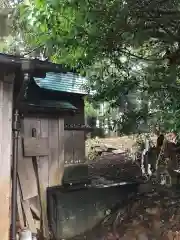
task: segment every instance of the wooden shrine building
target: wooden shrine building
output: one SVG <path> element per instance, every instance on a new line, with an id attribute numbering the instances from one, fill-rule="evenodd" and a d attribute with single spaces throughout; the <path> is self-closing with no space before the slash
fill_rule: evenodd
<path id="1" fill-rule="evenodd" d="M 31 60 L 3 54 L 0 54 L 0 167 L 0 189 L 1 193 L 0 198 L 0 239 L 7 240 L 9 237 L 10 217 L 12 212 L 11 205 L 11 179 L 11 165 L 13 170 L 14 150 L 13 130 L 14 132 L 19 125 L 17 160 L 18 183 L 17 184 L 17 214 L 19 223 L 22 227 L 27 226 L 33 233 L 37 233 L 37 229 L 41 229 L 45 238 L 48 238 L 48 226 L 46 212 L 46 188 L 50 186 L 61 185 L 65 167 L 73 164 L 86 163 L 85 156 L 85 131 L 86 129 L 84 117 L 84 102 L 83 98 L 86 93 L 83 89 L 83 78 L 79 77 L 75 71 L 56 64 L 35 59 Z M 17 114 L 20 120 L 18 126 Z"/>

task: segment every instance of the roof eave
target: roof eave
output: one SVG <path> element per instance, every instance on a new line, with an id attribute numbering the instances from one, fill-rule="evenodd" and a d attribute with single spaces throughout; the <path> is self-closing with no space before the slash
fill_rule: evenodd
<path id="1" fill-rule="evenodd" d="M 68 72 L 77 73 L 77 69 L 73 69 L 67 66 L 53 63 L 47 61 L 43 61 L 38 59 L 29 59 L 18 56 L 16 56 L 5 54 L 0 53 L 0 64 L 12 66 L 10 67 L 15 68 L 20 68 L 25 72 L 33 72 L 37 70 L 39 70 L 45 73 L 47 72 L 66 73 Z"/>

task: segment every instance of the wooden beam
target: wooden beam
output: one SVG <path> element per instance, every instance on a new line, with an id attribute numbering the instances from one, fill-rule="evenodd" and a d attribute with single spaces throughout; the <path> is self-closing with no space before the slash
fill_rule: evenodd
<path id="1" fill-rule="evenodd" d="M 9 238 L 10 216 L 10 204 L 11 175 L 11 160 L 12 138 L 12 114 L 13 92 L 13 85 L 14 75 L 10 75 L 9 80 L 11 77 L 11 81 L 3 81 L 4 79 L 0 79 L 0 194 L 0 239 L 4 240 L 8 240 Z"/>
<path id="2" fill-rule="evenodd" d="M 58 140 L 59 144 L 58 148 L 59 150 L 59 173 L 60 181 L 59 183 L 61 186 L 62 182 L 62 181 L 64 173 L 64 165 L 65 167 L 64 158 L 64 138 L 65 134 L 64 133 L 64 119 L 59 118 L 58 126 L 59 134 L 59 140 L 58 138 L 59 142 Z"/>
<path id="3" fill-rule="evenodd" d="M 64 133 L 64 158 L 65 164 L 73 164 L 74 162 L 73 153 L 74 155 L 73 151 L 74 153 L 73 138 L 73 131 L 69 131 L 65 130 Z"/>
<path id="4" fill-rule="evenodd" d="M 84 131 L 73 131 L 73 134 L 74 155 L 73 159 L 75 164 L 78 164 L 86 162 L 85 155 L 85 135 Z"/>
<path id="5" fill-rule="evenodd" d="M 47 200 L 46 195 L 47 195 L 46 191 L 48 186 L 49 174 L 48 169 L 49 171 L 49 156 L 40 156 L 38 160 L 37 161 L 38 172 L 40 185 L 40 192 L 41 210 L 42 210 L 41 215 L 41 228 L 43 235 L 43 236 L 45 239 L 49 239 L 49 233 L 47 215 Z M 48 119 L 42 118 L 40 118 L 39 122 L 39 126 L 37 129 L 37 134 L 41 136 L 42 137 L 48 137 Z"/>
<path id="6" fill-rule="evenodd" d="M 61 184 L 63 174 L 64 170 L 64 119 L 57 118 L 55 119 L 51 118 L 50 120 L 49 118 L 49 144 L 50 148 L 49 159 L 49 186 L 57 186 Z"/>

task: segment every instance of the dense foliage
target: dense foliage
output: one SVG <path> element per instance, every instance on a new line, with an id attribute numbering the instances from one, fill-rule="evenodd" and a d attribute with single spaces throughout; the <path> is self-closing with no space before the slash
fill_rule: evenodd
<path id="1" fill-rule="evenodd" d="M 20 33 L 28 49 L 36 49 L 36 54 L 41 53 L 52 61 L 70 65 L 79 69 L 82 74 L 86 74 L 89 80 L 89 89 L 96 90 L 95 99 L 98 101 L 108 101 L 112 107 L 118 108 L 123 114 L 117 121 L 119 124 L 125 126 L 122 131 L 133 132 L 139 123 L 143 123 L 153 125 L 157 123 L 161 125 L 167 130 L 173 129 L 180 130 L 180 124 L 179 120 L 180 114 L 180 75 L 179 71 L 180 55 L 180 4 L 178 0 L 109 0 L 29 0 L 29 2 L 19 4 L 15 14 L 15 31 Z"/>

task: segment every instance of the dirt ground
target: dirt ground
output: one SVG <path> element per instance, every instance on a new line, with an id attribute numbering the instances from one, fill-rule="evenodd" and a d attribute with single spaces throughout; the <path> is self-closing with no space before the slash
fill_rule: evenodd
<path id="1" fill-rule="evenodd" d="M 77 239 L 79 240 L 83 239 L 92 240 L 180 240 L 180 190 L 177 191 L 177 186 L 172 188 L 167 188 L 164 186 L 150 184 L 153 186 L 150 192 L 142 194 L 139 194 L 124 205 L 126 206 L 119 206 L 118 210 L 114 212 L 98 226 L 90 232 Z M 124 172 L 124 179 L 128 176 L 131 178 L 135 174 L 139 179 L 140 173 L 136 164 L 132 163 L 132 161 L 126 161 L 127 156 L 122 154 L 118 154 L 113 157 L 109 155 L 102 157 L 96 161 L 92 161 L 89 165 L 91 167 L 90 172 L 95 173 L 97 175 L 104 174 L 104 176 L 115 176 L 118 171 L 117 177 L 121 176 L 122 178 Z M 114 138 L 98 139 L 101 144 L 110 145 L 118 149 L 127 150 L 127 149 L 132 151 L 136 142 L 134 137 L 129 137 Z M 122 165 L 125 171 L 119 171 L 119 169 L 122 170 Z M 124 165 L 120 164 L 124 162 Z"/>
<path id="2" fill-rule="evenodd" d="M 163 187 L 157 186 L 151 189 L 153 190 L 147 194 L 139 195 L 129 201 L 125 206 L 120 206 L 116 212 L 112 212 L 102 223 L 90 232 L 82 236 L 77 238 L 77 240 L 85 239 L 90 240 L 180 240 L 180 210 L 179 206 L 180 202 L 180 192 L 176 191 L 173 189 L 166 189 Z"/>
<path id="3" fill-rule="evenodd" d="M 108 180 L 116 181 L 121 182 L 119 181 L 125 182 L 138 181 L 142 181 L 143 178 L 141 170 L 139 165 L 132 161 L 128 159 L 129 157 L 125 154 L 116 154 L 114 155 L 110 155 L 104 156 L 97 160 L 98 161 L 93 161 L 89 162 L 88 169 L 89 167 L 89 175 L 92 179 L 100 177 L 102 177 Z"/>
<path id="4" fill-rule="evenodd" d="M 89 175 L 93 178 L 99 177 L 103 177 L 109 180 L 126 181 L 136 181 L 142 177 L 142 173 L 140 168 L 134 160 L 130 153 L 134 153 L 137 149 L 136 144 L 136 140 L 135 136 L 123 136 L 125 137 L 105 138 L 89 139 L 87 142 L 87 153 L 95 154 L 91 148 L 91 146 L 96 146 L 101 149 L 104 146 L 120 150 L 120 153 L 114 153 L 106 151 L 100 156 L 95 156 L 94 160 L 89 160 Z"/>

